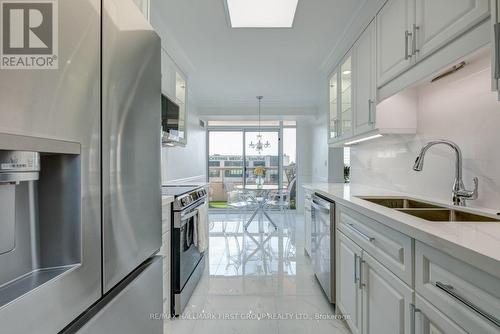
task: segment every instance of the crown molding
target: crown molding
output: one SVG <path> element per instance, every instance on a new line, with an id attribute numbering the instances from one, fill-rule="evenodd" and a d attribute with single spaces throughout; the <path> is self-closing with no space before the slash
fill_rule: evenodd
<path id="1" fill-rule="evenodd" d="M 348 24 L 341 35 L 341 37 L 328 54 L 320 65 L 319 70 L 327 74 L 331 72 L 350 49 L 354 43 L 374 18 L 379 11 L 388 0 L 364 0 L 355 12 Z"/>

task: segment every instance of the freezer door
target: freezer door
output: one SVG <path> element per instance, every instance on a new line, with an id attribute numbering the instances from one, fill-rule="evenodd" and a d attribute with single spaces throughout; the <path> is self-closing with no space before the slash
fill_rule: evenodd
<path id="1" fill-rule="evenodd" d="M 154 257 L 137 269 L 125 280 L 118 285 L 106 296 L 61 334 L 109 334 L 113 333 L 130 334 L 146 333 L 151 334 L 163 334 L 162 310 L 163 306 L 162 289 L 162 257 Z"/>
<path id="2" fill-rule="evenodd" d="M 161 248 L 161 181 L 160 177 L 161 93 L 161 80 L 160 39 L 132 1 L 128 0 L 103 0 L 102 47 L 102 171 L 103 193 L 102 201 L 103 211 L 103 290 L 107 292 L 140 264 Z"/>
<path id="3" fill-rule="evenodd" d="M 36 186 L 23 183 L 17 186 L 16 211 L 16 244 L 13 250 L 0 256 L 0 276 L 15 275 L 12 270 L 6 269 L 18 264 L 24 268 L 23 272 L 40 267 L 51 268 L 56 259 L 63 258 L 72 264 L 78 257 L 82 261 L 71 269 L 58 267 L 53 270 L 38 271 L 22 280 L 8 284 L 15 289 L 1 288 L 0 295 L 6 300 L 11 300 L 0 308 L 0 333 L 19 334 L 33 333 L 42 334 L 56 334 L 101 297 L 101 208 L 100 183 L 100 28 L 101 6 L 100 0 L 86 0 L 68 1 L 51 1 L 54 7 L 54 41 L 58 42 L 58 69 L 0 69 L 0 149 L 79 154 L 77 159 L 73 160 L 78 166 L 80 177 L 74 184 L 63 184 L 61 179 L 49 178 L 57 174 L 42 174 L 39 180 L 49 180 L 53 186 L 53 194 L 38 200 L 48 203 L 66 194 L 65 200 L 79 207 L 79 214 L 71 217 L 78 226 L 79 233 L 72 234 L 76 229 L 55 228 L 63 225 L 53 224 L 38 215 L 43 204 L 21 200 L 23 198 L 35 198 Z M 66 217 L 71 210 L 66 211 L 56 203 L 51 217 L 55 221 Z M 51 171 L 46 162 L 58 160 L 46 154 L 41 173 Z M 63 253 L 56 250 L 65 248 L 68 243 L 76 244 L 74 253 Z M 20 2 L 26 13 L 31 5 L 41 5 L 34 1 L 13 1 Z M 60 176 L 73 177 L 74 168 L 70 168 Z M 53 238 L 53 243 L 39 244 L 40 240 Z M 5 212 L 0 210 L 0 224 L 4 224 Z M 1 1 L 0 6 L 6 6 L 13 2 Z M 23 291 L 30 292 L 12 300 Z M 80 188 L 75 201 L 75 190 Z M 45 251 L 50 248 L 54 253 Z"/>

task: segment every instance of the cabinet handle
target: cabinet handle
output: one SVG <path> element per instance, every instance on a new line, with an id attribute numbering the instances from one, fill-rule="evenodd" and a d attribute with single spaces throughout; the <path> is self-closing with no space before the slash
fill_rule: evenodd
<path id="1" fill-rule="evenodd" d="M 369 120 L 369 124 L 374 124 L 375 122 L 373 118 L 373 113 L 372 108 L 373 102 L 370 98 L 368 101 L 368 112 Z"/>
<path id="2" fill-rule="evenodd" d="M 494 33 L 495 37 L 494 44 L 494 50 L 495 72 L 494 70 L 495 79 L 500 79 L 500 22 L 494 25 Z"/>
<path id="3" fill-rule="evenodd" d="M 412 36 L 412 33 L 407 30 L 405 32 L 405 60 L 408 60 L 413 55 L 409 54 L 409 37 Z"/>
<path id="4" fill-rule="evenodd" d="M 358 280 L 358 256 L 355 252 L 354 257 L 354 284 L 357 284 Z"/>
<path id="5" fill-rule="evenodd" d="M 373 237 L 371 237 L 367 235 L 355 227 L 354 224 L 348 224 L 347 226 L 365 240 L 369 242 L 372 242 L 376 239 Z"/>
<path id="6" fill-rule="evenodd" d="M 411 330 L 411 334 L 415 334 L 416 332 L 416 313 L 420 313 L 421 311 L 420 309 L 416 308 L 416 306 L 415 305 L 411 303 L 410 305 L 410 309 L 411 323 L 410 322 Z"/>
<path id="7" fill-rule="evenodd" d="M 361 291 L 365 285 L 363 282 L 363 263 L 365 263 L 365 261 L 360 258 L 362 257 L 359 257 L 359 262 L 358 260 L 359 267 L 358 271 L 359 269 L 358 287 Z"/>
<path id="8" fill-rule="evenodd" d="M 442 290 L 449 295 L 477 313 L 495 325 L 495 326 L 500 327 L 500 320 L 494 316 L 483 310 L 470 301 L 465 298 L 458 293 L 452 285 L 445 284 L 441 282 L 437 281 L 435 284 L 436 287 Z"/>
<path id="9" fill-rule="evenodd" d="M 415 54 L 421 50 L 417 49 L 417 31 L 419 30 L 419 26 L 418 26 L 415 24 L 413 24 L 413 28 L 412 43 L 412 55 L 417 55 Z"/>

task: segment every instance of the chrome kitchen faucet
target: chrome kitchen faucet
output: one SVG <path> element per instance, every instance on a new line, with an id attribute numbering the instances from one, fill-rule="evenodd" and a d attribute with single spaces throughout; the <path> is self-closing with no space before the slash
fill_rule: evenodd
<path id="1" fill-rule="evenodd" d="M 474 186 L 474 191 L 466 190 L 463 182 L 462 175 L 462 154 L 459 146 L 455 143 L 451 141 L 445 140 L 435 140 L 437 141 L 432 141 L 423 146 L 421 150 L 414 163 L 413 170 L 418 171 L 422 171 L 424 164 L 424 159 L 425 155 L 429 148 L 435 145 L 441 144 L 446 145 L 452 148 L 456 155 L 455 175 L 455 179 L 452 192 L 453 204 L 460 206 L 466 206 L 466 200 L 474 200 L 478 198 L 478 178 L 476 177 L 473 178 Z"/>

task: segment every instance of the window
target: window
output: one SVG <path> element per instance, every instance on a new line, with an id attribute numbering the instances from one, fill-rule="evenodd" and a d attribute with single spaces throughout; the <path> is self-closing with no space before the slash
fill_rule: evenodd
<path id="1" fill-rule="evenodd" d="M 220 161 L 209 161 L 209 167 L 220 167 L 221 163 Z"/>
<path id="2" fill-rule="evenodd" d="M 236 178 L 241 178 L 243 176 L 243 172 L 242 169 L 233 169 L 229 170 L 225 170 L 225 177 Z"/>
<path id="3" fill-rule="evenodd" d="M 241 160 L 239 161 L 226 161 L 224 165 L 224 167 L 241 167 L 243 164 Z"/>
<path id="4" fill-rule="evenodd" d="M 344 178 L 345 182 L 350 182 L 350 174 L 351 164 L 350 147 L 345 147 L 344 150 Z"/>
<path id="5" fill-rule="evenodd" d="M 221 173 L 219 172 L 221 171 L 217 170 L 210 169 L 209 172 L 209 177 L 212 178 L 220 178 Z"/>

